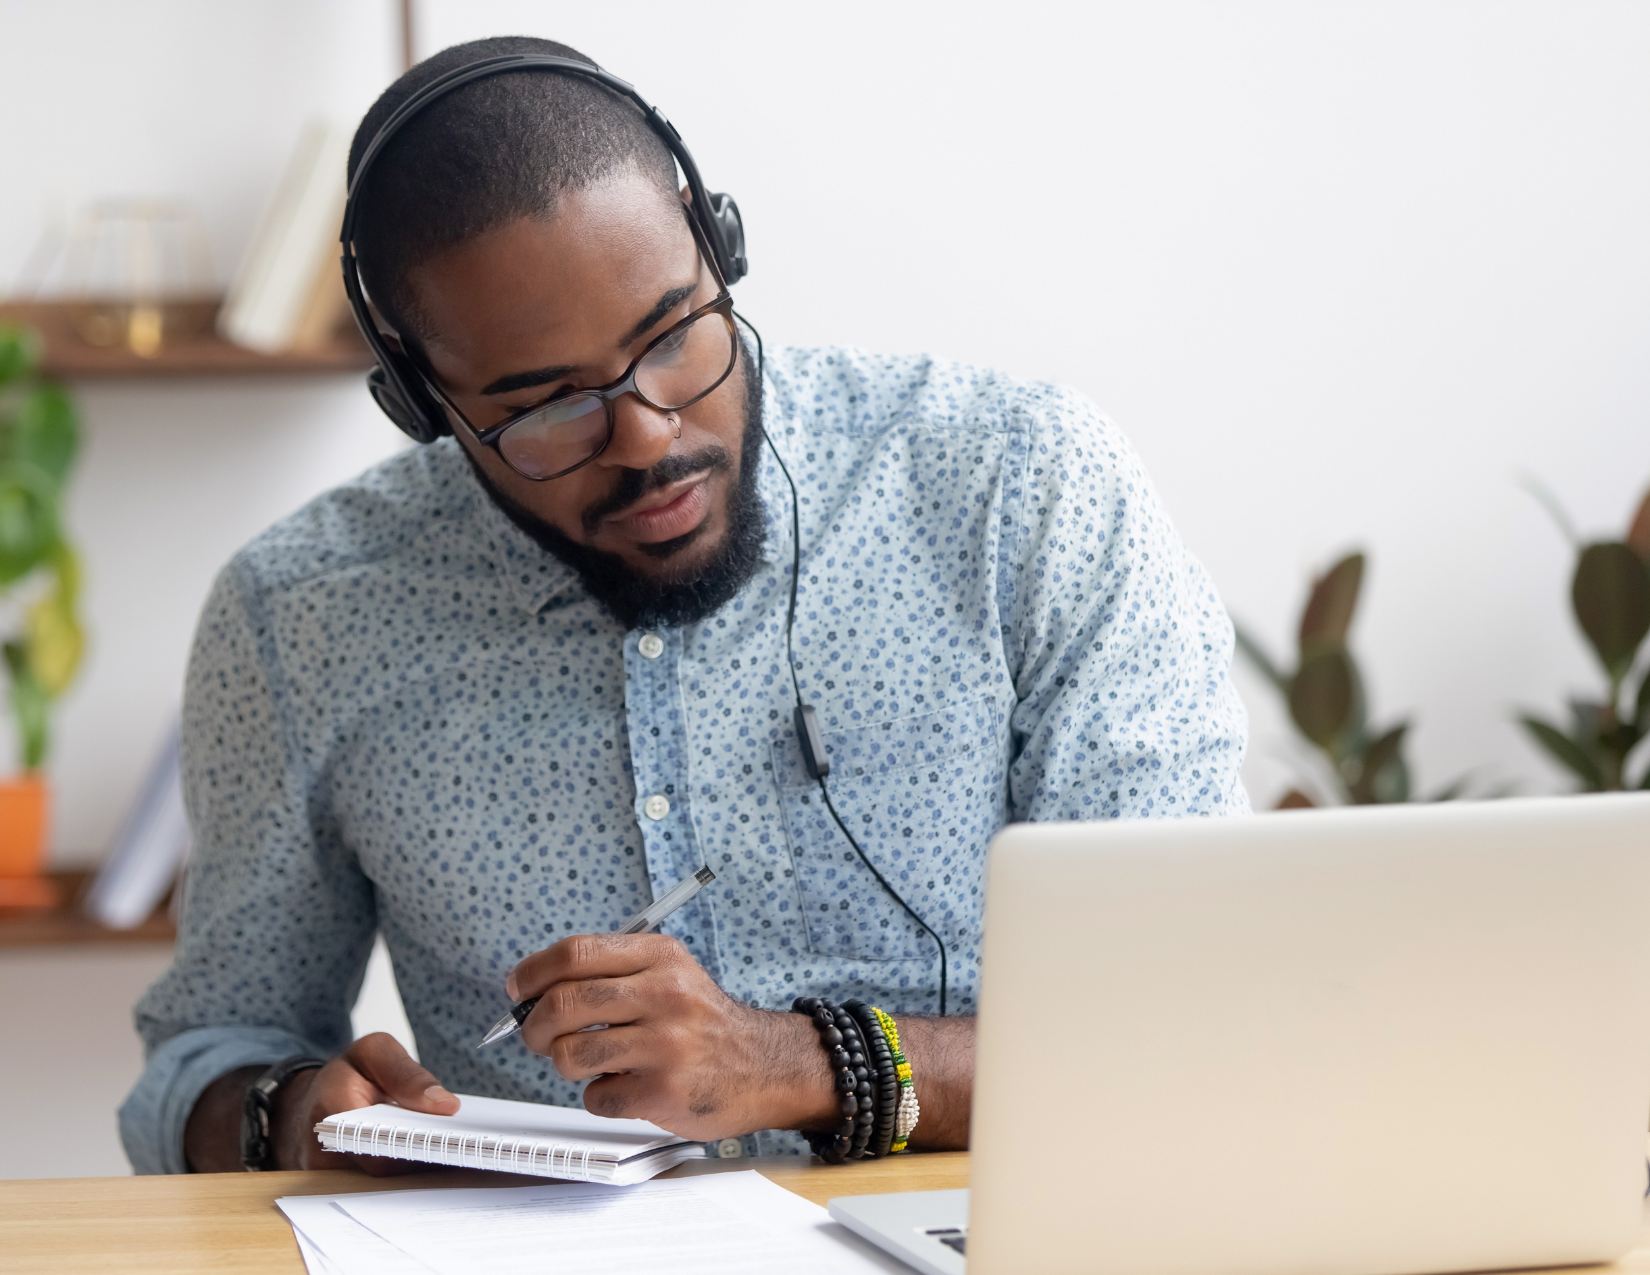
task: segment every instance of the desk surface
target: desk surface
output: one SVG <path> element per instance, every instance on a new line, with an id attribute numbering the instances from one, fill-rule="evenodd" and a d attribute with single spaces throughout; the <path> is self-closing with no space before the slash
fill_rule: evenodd
<path id="1" fill-rule="evenodd" d="M 238 1275 L 305 1275 L 288 1223 L 272 1205 L 277 1196 L 447 1187 L 542 1184 L 545 1179 L 466 1171 L 444 1171 L 380 1180 L 352 1172 L 320 1172 L 0 1181 L 0 1269 L 8 1275 L 168 1272 L 177 1275 L 233 1270 Z M 662 1177 L 755 1168 L 779 1185 L 821 1205 L 833 1196 L 906 1190 L 946 1189 L 967 1186 L 968 1154 L 959 1152 L 920 1155 L 835 1167 L 796 1161 L 710 1161 L 680 1166 Z M 1650 1275 L 1650 1212 L 1638 1248 L 1617 1264 L 1572 1269 L 1602 1275 Z"/>
<path id="2" fill-rule="evenodd" d="M 0 1267 L 9 1275 L 167 1272 L 176 1275 L 233 1270 L 239 1275 L 303 1275 L 304 1267 L 288 1224 L 272 1203 L 278 1196 L 447 1187 L 543 1184 L 545 1179 L 459 1170 L 380 1179 L 345 1171 L 0 1181 Z M 833 1196 L 905 1190 L 946 1189 L 967 1186 L 968 1155 L 961 1152 L 904 1156 L 835 1167 L 799 1161 L 730 1160 L 684 1165 L 661 1176 L 755 1168 L 779 1185 L 821 1205 Z"/>

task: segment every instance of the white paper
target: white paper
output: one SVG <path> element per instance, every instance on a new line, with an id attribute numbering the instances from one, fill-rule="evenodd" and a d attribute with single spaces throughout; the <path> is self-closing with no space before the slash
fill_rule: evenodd
<path id="1" fill-rule="evenodd" d="M 380 1237 L 337 1207 L 340 1196 L 313 1196 L 309 1197 L 282 1197 L 275 1202 L 292 1225 L 310 1275 L 431 1275 L 431 1269 Z"/>
<path id="2" fill-rule="evenodd" d="M 342 1275 L 329 1265 L 317 1247 L 301 1231 L 294 1228 L 294 1237 L 307 1271 L 309 1275 Z"/>
<path id="3" fill-rule="evenodd" d="M 781 1271 L 802 1273 L 899 1271 L 903 1268 L 830 1221 L 827 1212 L 751 1171 L 714 1174 L 628 1186 L 570 1185 L 418 1191 L 329 1198 L 332 1203 L 368 1229 L 441 1275 L 541 1275 L 552 1268 L 556 1275 L 711 1275 Z M 338 1262 L 347 1275 L 356 1275 L 356 1266 Z"/>

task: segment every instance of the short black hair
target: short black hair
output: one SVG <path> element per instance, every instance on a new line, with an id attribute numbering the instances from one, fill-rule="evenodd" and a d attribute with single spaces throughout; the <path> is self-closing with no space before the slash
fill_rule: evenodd
<path id="1" fill-rule="evenodd" d="M 552 217 L 559 197 L 629 167 L 652 181 L 673 200 L 678 197 L 675 158 L 632 102 L 575 75 L 524 70 L 498 73 L 456 88 L 409 121 L 375 159 L 358 197 L 355 243 L 363 284 L 381 313 L 404 339 L 428 338 L 430 329 L 408 280 L 411 271 L 434 255 L 517 219 Z M 494 37 L 452 46 L 416 65 L 386 89 L 365 115 L 354 136 L 348 161 L 352 181 L 363 152 L 392 113 L 424 85 L 456 67 L 503 54 L 532 53 L 562 57 L 597 66 L 590 58 L 563 44 L 531 37 Z"/>

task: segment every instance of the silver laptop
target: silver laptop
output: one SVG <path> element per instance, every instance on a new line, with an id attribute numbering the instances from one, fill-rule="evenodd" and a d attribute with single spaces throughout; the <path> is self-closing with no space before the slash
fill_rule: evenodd
<path id="1" fill-rule="evenodd" d="M 1268 814 L 1245 819 L 1011 826 L 991 846 L 969 1190 L 833 1199 L 832 1216 L 929 1275 L 1088 1272 L 1157 1275 L 1387 1275 L 1572 1264 L 1612 1259 L 1634 1246 L 1646 1187 L 1645 1138 L 1650 1109 L 1650 793 Z"/>

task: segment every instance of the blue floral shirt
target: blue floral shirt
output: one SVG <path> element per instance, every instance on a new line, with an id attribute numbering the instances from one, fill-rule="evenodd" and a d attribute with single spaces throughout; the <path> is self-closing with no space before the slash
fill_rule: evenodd
<path id="1" fill-rule="evenodd" d="M 758 479 L 769 520 L 761 570 L 720 613 L 677 631 L 626 632 L 590 598 L 574 573 L 517 529 L 486 497 L 452 440 L 404 453 L 316 500 L 251 543 L 222 571 L 202 615 L 189 668 L 184 715 L 184 779 L 195 847 L 175 962 L 135 1009 L 149 1063 L 120 1116 L 127 1152 L 139 1172 L 183 1172 L 182 1128 L 200 1090 L 227 1069 L 295 1054 L 341 1051 L 375 931 L 383 932 L 422 1061 L 453 1090 L 572 1105 L 581 1093 L 515 1038 L 478 1053 L 478 1036 L 509 1007 L 502 979 L 519 958 L 570 933 L 607 931 L 705 863 L 718 880 L 665 924 L 730 994 L 776 1009 L 802 994 L 861 997 L 894 1012 L 937 1010 L 937 948 L 879 887 L 826 813 L 798 751 L 783 628 L 792 559 L 791 496 L 766 450 Z M 803 695 L 816 707 L 830 760 L 831 798 L 871 859 L 949 947 L 949 1012 L 976 1007 L 985 849 L 1005 822 L 1231 814 L 1248 810 L 1239 776 L 1246 717 L 1229 677 L 1231 627 L 1209 578 L 1183 547 L 1122 434 L 1074 392 L 936 360 L 822 349 L 780 351 L 767 360 L 765 421 L 797 484 L 802 550 L 794 649 Z M 800 1147 L 793 1135 L 767 1135 L 747 1147 Z"/>

